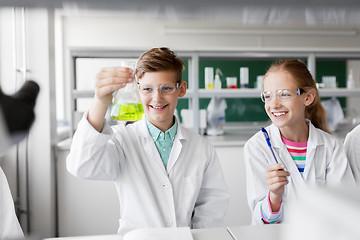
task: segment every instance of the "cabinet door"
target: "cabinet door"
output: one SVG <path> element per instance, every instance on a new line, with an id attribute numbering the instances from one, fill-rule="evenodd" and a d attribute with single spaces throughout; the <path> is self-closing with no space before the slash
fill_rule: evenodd
<path id="1" fill-rule="evenodd" d="M 250 210 L 247 203 L 246 186 L 245 166 L 243 154 L 243 147 L 238 146 L 222 147 L 218 146 L 216 149 L 228 187 L 230 194 L 230 199 L 228 211 L 224 221 L 224 226 L 232 226 L 245 225 L 250 224 L 251 220 L 251 215 Z"/>
<path id="2" fill-rule="evenodd" d="M 66 158 L 69 152 L 70 151 L 58 151 L 57 160 L 58 190 L 58 210 L 59 232 L 59 237 L 93 235 L 116 234 L 119 226 L 119 203 L 116 188 L 113 182 L 88 180 L 80 179 L 73 176 L 66 170 Z"/>

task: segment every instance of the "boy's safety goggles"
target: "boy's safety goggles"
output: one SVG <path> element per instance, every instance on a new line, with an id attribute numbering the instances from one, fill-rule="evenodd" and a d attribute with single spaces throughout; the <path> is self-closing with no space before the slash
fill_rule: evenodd
<path id="1" fill-rule="evenodd" d="M 153 85 L 146 84 L 142 84 L 138 82 L 137 85 L 138 83 L 139 90 L 142 95 L 148 96 L 152 95 L 157 91 L 161 94 L 163 95 L 172 94 L 179 88 L 180 84 L 180 82 L 174 83 L 169 83 L 161 85 L 160 85 L 157 87 Z"/>

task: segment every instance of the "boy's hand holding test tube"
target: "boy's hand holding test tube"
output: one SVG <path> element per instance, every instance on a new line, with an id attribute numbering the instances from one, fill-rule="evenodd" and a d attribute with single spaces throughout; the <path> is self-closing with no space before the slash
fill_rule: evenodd
<path id="1" fill-rule="evenodd" d="M 130 68 L 124 67 L 118 66 L 120 67 L 112 67 L 102 68 L 98 74 L 96 79 L 95 88 L 95 96 L 91 106 L 89 110 L 88 116 L 88 120 L 91 125 L 99 132 L 101 132 L 103 125 L 106 113 L 108 107 L 111 102 L 113 92 L 125 87 L 127 83 L 133 82 L 135 75 L 134 71 Z"/>
<path id="2" fill-rule="evenodd" d="M 277 164 L 274 164 L 270 165 L 266 171 L 265 178 L 270 192 L 269 196 L 270 198 L 270 202 L 272 211 L 276 212 L 280 210 L 282 199 L 285 189 L 285 185 L 289 184 L 288 183 L 287 177 L 291 175 L 290 174 L 289 172 L 284 170 L 284 165 L 279 163 L 273 150 L 271 145 L 270 138 L 267 132 L 263 127 L 262 129 L 261 129 L 264 135 L 266 141 L 271 151 L 273 156 L 276 163 Z"/>

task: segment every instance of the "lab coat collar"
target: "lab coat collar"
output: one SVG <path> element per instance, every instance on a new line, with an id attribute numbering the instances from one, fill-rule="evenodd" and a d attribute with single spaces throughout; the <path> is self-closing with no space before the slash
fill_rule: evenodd
<path id="1" fill-rule="evenodd" d="M 321 130 L 315 128 L 315 127 L 311 122 L 310 120 L 306 119 L 306 121 L 309 127 L 309 134 L 307 148 L 306 158 L 305 169 L 303 174 L 303 178 L 306 180 L 307 179 L 309 175 L 310 167 L 311 166 L 313 165 L 312 162 L 314 159 L 315 151 L 317 147 L 324 145 L 324 141 L 322 137 L 316 132 Z"/>
<path id="2" fill-rule="evenodd" d="M 179 123 L 178 119 L 175 116 L 176 122 L 177 120 L 178 128 L 177 133 L 174 140 L 173 146 L 171 152 L 169 156 L 169 159 L 167 167 L 167 172 L 169 175 L 171 171 L 177 162 L 178 159 L 184 144 L 188 141 L 189 137 L 182 127 Z"/>
<path id="3" fill-rule="evenodd" d="M 284 165 L 286 170 L 290 173 L 290 176 L 289 181 L 293 181 L 293 184 L 298 186 L 298 188 L 303 188 L 305 184 L 305 182 L 303 178 L 298 170 L 296 165 L 287 149 L 285 144 L 282 142 L 281 137 L 280 130 L 273 123 L 269 128 L 269 134 L 270 140 L 276 155 L 279 162 L 280 163 Z"/>
<path id="4" fill-rule="evenodd" d="M 282 141 L 279 129 L 273 124 L 269 128 L 269 135 L 274 149 L 278 149 L 276 151 L 280 157 L 280 159 L 292 176 L 292 179 L 296 182 L 301 184 L 305 182 L 309 174 L 310 167 L 314 158 L 315 150 L 318 146 L 324 145 L 324 141 L 317 132 L 318 131 L 309 119 L 305 119 L 306 122 L 309 128 L 309 136 L 307 142 L 307 149 L 305 171 L 304 169 L 303 178 L 297 169 L 296 165 L 293 160 L 285 145 Z"/>
<path id="5" fill-rule="evenodd" d="M 170 174 L 171 171 L 175 165 L 180 154 L 182 147 L 182 145 L 186 143 L 188 141 L 189 137 L 186 131 L 184 131 L 177 118 L 175 117 L 178 126 L 177 133 L 174 140 L 173 146 L 171 151 L 166 170 L 163 164 L 161 159 L 160 154 L 156 154 L 153 156 L 152 152 L 154 152 L 153 149 L 157 149 L 156 148 L 155 144 L 147 128 L 146 121 L 146 115 L 145 118 L 136 123 L 141 125 L 138 129 L 137 135 L 142 138 L 143 138 L 144 143 L 144 149 L 149 155 L 154 157 L 157 164 L 166 174 Z"/>
<path id="6" fill-rule="evenodd" d="M 146 121 L 146 116 L 141 120 L 136 123 L 141 125 L 137 133 L 137 135 L 147 139 L 152 140 L 152 138 L 147 128 Z M 188 138 L 187 134 L 184 135 L 183 131 L 178 119 L 175 116 L 175 121 L 176 121 L 178 126 L 177 131 L 175 138 L 179 138 L 179 140 L 187 140 Z"/>
<path id="7" fill-rule="evenodd" d="M 311 150 L 315 148 L 320 145 L 323 145 L 324 143 L 323 139 L 317 134 L 317 130 L 314 125 L 313 125 L 309 119 L 305 119 L 306 122 L 309 128 L 309 136 L 307 142 L 308 142 L 307 147 L 308 145 L 307 151 Z M 284 145 L 281 139 L 281 137 L 279 129 L 273 124 L 272 123 L 269 127 L 269 134 L 271 141 L 272 146 L 275 148 L 280 148 Z"/>

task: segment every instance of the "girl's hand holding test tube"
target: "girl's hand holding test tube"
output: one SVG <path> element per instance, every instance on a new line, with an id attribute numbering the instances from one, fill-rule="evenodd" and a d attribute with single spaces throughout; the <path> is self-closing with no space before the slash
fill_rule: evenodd
<path id="1" fill-rule="evenodd" d="M 291 175 L 290 174 L 289 172 L 284 170 L 284 165 L 282 164 L 273 164 L 269 166 L 269 167 L 266 171 L 265 177 L 270 193 L 269 195 L 271 207 L 272 211 L 276 212 L 280 210 L 281 203 L 285 188 L 285 187 L 288 183 L 287 177 Z"/>

